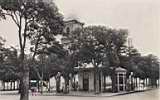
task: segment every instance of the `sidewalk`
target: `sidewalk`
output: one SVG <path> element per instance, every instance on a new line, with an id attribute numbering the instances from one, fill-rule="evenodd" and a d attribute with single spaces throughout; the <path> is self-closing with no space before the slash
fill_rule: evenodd
<path id="1" fill-rule="evenodd" d="M 0 95 L 18 95 L 18 91 L 16 90 L 14 91 L 0 91 Z"/>
<path id="2" fill-rule="evenodd" d="M 30 96 L 69 96 L 84 97 L 109 97 L 121 95 L 124 95 L 133 93 L 142 92 L 154 89 L 155 88 L 150 89 L 152 88 L 146 88 L 142 90 L 128 91 L 121 92 L 115 93 L 108 92 L 104 93 L 96 94 L 93 92 L 89 92 L 75 91 L 70 91 L 69 94 L 60 93 L 52 92 L 53 93 L 44 92 L 43 94 L 39 93 L 34 94 L 34 95 L 31 93 L 30 92 Z M 0 95 L 19 95 L 18 92 L 19 91 L 0 91 Z"/>
<path id="3" fill-rule="evenodd" d="M 69 94 L 59 93 L 44 93 L 41 95 L 46 96 L 69 96 L 84 97 L 110 97 L 114 96 L 123 95 L 134 93 L 143 92 L 148 91 L 153 89 L 155 88 L 145 88 L 143 89 L 138 89 L 134 91 L 126 91 L 115 93 L 108 92 L 97 94 L 93 93 L 95 92 L 91 92 L 77 91 L 70 91 Z M 40 95 L 42 94 L 37 94 Z"/>

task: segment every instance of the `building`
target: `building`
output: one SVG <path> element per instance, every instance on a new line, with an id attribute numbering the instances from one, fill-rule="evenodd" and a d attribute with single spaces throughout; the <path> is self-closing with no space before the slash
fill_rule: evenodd
<path id="1" fill-rule="evenodd" d="M 79 90 L 82 91 L 94 91 L 95 87 L 95 82 L 94 77 L 95 71 L 93 67 L 91 68 L 79 68 L 78 71 L 78 80 Z M 98 86 L 100 91 L 104 91 L 103 84 L 104 86 L 104 81 L 105 83 L 103 76 L 104 78 L 102 71 L 102 67 L 101 70 L 99 72 L 99 78 L 98 82 L 99 80 L 98 84 L 99 82 Z"/>
<path id="2" fill-rule="evenodd" d="M 73 34 L 76 29 L 83 29 L 84 23 L 80 22 L 76 20 L 67 20 L 69 21 L 65 21 L 64 24 L 64 35 L 62 39 L 61 40 L 62 44 L 64 44 L 65 49 L 69 49 L 68 48 L 70 45 L 69 46 L 70 40 L 67 38 L 71 35 L 69 34 Z"/>
<path id="3" fill-rule="evenodd" d="M 125 91 L 126 89 L 126 80 L 127 82 L 126 78 L 127 80 L 126 76 L 127 70 L 123 68 L 119 67 L 118 68 L 117 67 L 115 71 L 116 73 L 116 84 L 117 92 L 121 91 Z"/>
<path id="4" fill-rule="evenodd" d="M 64 33 L 70 34 L 71 33 L 77 29 L 82 29 L 84 25 L 85 24 L 76 20 L 67 20 L 69 21 L 65 21 L 64 24 L 65 25 L 64 29 Z"/>
<path id="5" fill-rule="evenodd" d="M 108 82 L 109 84 L 111 89 L 111 77 L 110 77 L 105 74 L 104 73 L 105 70 L 106 72 L 105 67 L 100 67 L 99 70 L 99 75 L 98 73 L 99 77 L 98 80 L 94 80 L 95 75 L 95 71 L 93 67 L 91 68 L 81 68 L 77 69 L 78 73 L 78 80 L 79 90 L 84 91 L 94 91 L 95 89 L 95 81 L 98 81 L 99 84 L 97 85 L 98 87 L 99 92 L 103 92 L 106 91 L 107 87 Z M 118 92 L 122 91 L 126 91 L 126 74 L 127 70 L 123 68 L 119 67 L 118 68 L 117 67 L 115 71 L 116 73 L 116 91 Z M 107 80 L 107 78 L 110 78 L 110 80 Z"/>
<path id="6" fill-rule="evenodd" d="M 99 76 L 98 80 L 93 79 L 95 78 L 95 71 L 92 65 L 89 65 L 89 67 L 82 68 L 78 68 L 74 70 L 77 72 L 78 80 L 77 78 L 78 82 L 78 90 L 83 91 L 94 91 L 96 86 L 100 92 L 101 92 L 105 91 L 107 82 L 106 79 L 107 76 L 102 72 L 106 70 L 105 69 L 104 67 L 100 67 L 99 70 L 98 76 Z M 76 20 L 68 20 L 70 21 L 66 21 L 65 24 L 64 33 L 66 34 L 66 39 L 65 37 L 62 39 L 62 43 L 65 44 L 66 44 L 66 48 L 68 48 L 70 40 L 67 37 L 68 36 L 69 38 L 70 34 L 74 34 L 74 31 L 77 29 L 83 29 L 84 23 L 82 23 Z M 116 70 L 116 87 L 117 91 L 125 91 L 126 89 L 126 70 L 120 67 L 119 66 Z M 72 86 L 72 83 L 76 83 L 74 82 L 70 82 L 70 86 Z M 99 83 L 98 85 L 96 84 L 95 86 L 95 83 Z M 111 83 L 111 79 L 110 77 L 110 81 Z M 72 81 L 72 80 L 73 79 L 69 80 Z M 75 80 L 74 78 L 73 80 Z"/>

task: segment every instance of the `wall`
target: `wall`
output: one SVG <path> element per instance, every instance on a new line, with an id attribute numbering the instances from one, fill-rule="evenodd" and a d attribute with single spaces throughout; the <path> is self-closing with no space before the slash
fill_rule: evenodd
<path id="1" fill-rule="evenodd" d="M 89 77 L 89 91 L 94 91 L 94 72 L 92 72 L 94 71 L 90 72 Z"/>
<path id="2" fill-rule="evenodd" d="M 82 29 L 83 26 L 81 24 L 72 22 L 68 22 L 70 23 L 66 23 L 64 30 L 65 33 L 67 33 L 67 28 L 71 29 L 70 30 L 70 32 L 72 32 L 78 28 Z"/>
<path id="3" fill-rule="evenodd" d="M 83 90 L 83 73 L 81 71 L 78 75 L 78 80 L 79 90 Z"/>
<path id="4" fill-rule="evenodd" d="M 3 88 L 2 81 L 0 79 L 0 90 L 4 89 Z"/>

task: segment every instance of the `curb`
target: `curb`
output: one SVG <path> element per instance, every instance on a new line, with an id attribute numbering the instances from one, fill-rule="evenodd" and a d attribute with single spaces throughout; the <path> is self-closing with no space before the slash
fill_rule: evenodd
<path id="1" fill-rule="evenodd" d="M 79 95 L 65 94 L 50 94 L 46 95 L 48 94 L 38 95 L 39 96 L 66 96 L 79 97 L 111 97 L 125 95 L 135 93 L 143 92 L 152 90 L 154 89 L 146 89 L 148 90 L 143 90 L 137 91 L 139 90 L 135 91 L 131 91 L 129 92 L 116 94 L 110 95 L 106 96 L 108 95 L 98 95 L 100 94 L 94 95 L 96 94 L 90 95 Z"/>
<path id="2" fill-rule="evenodd" d="M 109 97 L 118 96 L 130 94 L 137 93 L 144 92 L 152 90 L 155 90 L 153 89 L 149 89 L 145 90 L 140 90 L 132 91 L 124 93 L 116 94 L 114 96 L 114 94 L 111 96 L 101 96 L 104 97 Z"/>

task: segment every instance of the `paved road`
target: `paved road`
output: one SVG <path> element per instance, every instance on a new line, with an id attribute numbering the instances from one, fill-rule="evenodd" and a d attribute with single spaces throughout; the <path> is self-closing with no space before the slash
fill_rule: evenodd
<path id="1" fill-rule="evenodd" d="M 152 90 L 144 92 L 138 93 L 134 93 L 125 95 L 110 97 L 79 97 L 63 96 L 30 96 L 30 100 L 83 100 L 81 99 L 86 100 L 160 100 L 160 89 L 155 89 L 157 90 Z M 2 95 L 1 97 L 0 95 L 0 100 L 19 100 L 19 96 L 12 96 Z"/>

